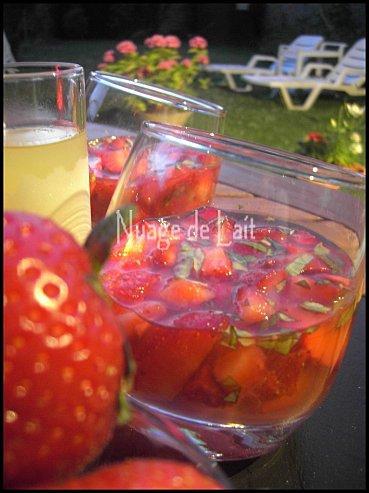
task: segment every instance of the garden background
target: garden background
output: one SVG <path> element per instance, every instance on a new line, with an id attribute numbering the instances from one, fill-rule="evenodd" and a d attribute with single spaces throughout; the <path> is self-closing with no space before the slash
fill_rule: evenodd
<path id="1" fill-rule="evenodd" d="M 254 53 L 276 55 L 278 44 L 291 42 L 299 34 L 321 34 L 326 40 L 344 42 L 350 46 L 358 39 L 365 36 L 365 3 L 309 4 L 260 4 L 209 3 L 205 4 L 161 3 L 100 3 L 88 4 L 84 3 L 62 4 L 36 3 L 30 4 L 4 3 L 4 29 L 10 42 L 14 56 L 19 61 L 54 60 L 80 63 L 87 74 L 101 62 L 105 51 L 113 48 L 122 39 L 132 39 L 140 49 L 145 38 L 155 33 L 178 35 L 184 44 L 194 35 L 204 36 L 209 42 L 210 61 L 214 63 L 238 63 L 245 64 Z M 231 92 L 228 88 L 213 84 L 208 90 L 198 89 L 197 95 L 224 106 L 227 110 L 225 133 L 232 136 L 293 151 L 298 150 L 299 144 L 309 132 L 324 132 L 331 119 L 336 119 L 345 96 L 332 94 L 321 96 L 313 108 L 305 112 L 292 112 L 283 107 L 278 95 L 271 97 L 271 92 L 255 88 L 253 92 L 240 94 Z M 365 98 L 347 99 L 362 106 Z M 365 153 L 357 158 L 358 163 L 365 163 Z"/>

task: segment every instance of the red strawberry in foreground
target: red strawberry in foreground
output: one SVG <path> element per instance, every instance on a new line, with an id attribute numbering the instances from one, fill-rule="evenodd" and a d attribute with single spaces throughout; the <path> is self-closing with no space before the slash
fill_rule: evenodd
<path id="1" fill-rule="evenodd" d="M 122 337 L 112 312 L 86 280 L 91 271 L 87 255 L 70 235 L 50 221 L 34 215 L 17 212 L 6 212 L 4 218 L 4 274 L 5 284 L 4 307 L 4 399 L 5 439 L 4 456 L 5 486 L 16 487 L 46 481 L 54 481 L 80 472 L 101 453 L 109 439 L 116 421 L 118 395 L 123 366 Z"/>
<path id="2" fill-rule="evenodd" d="M 103 467 L 82 477 L 77 478 L 55 485 L 41 485 L 37 489 L 57 490 L 61 489 L 72 490 L 111 490 L 118 489 L 122 490 L 129 489 L 172 489 L 176 490 L 181 489 L 197 490 L 204 489 L 224 489 L 220 483 L 200 472 L 192 465 L 177 461 L 158 459 L 132 459 L 119 463 Z"/>

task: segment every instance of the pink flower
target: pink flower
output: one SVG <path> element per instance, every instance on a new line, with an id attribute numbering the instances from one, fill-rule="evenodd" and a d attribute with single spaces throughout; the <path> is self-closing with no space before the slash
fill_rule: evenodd
<path id="1" fill-rule="evenodd" d="M 114 51 L 112 50 L 108 50 L 104 53 L 103 58 L 103 62 L 108 63 L 114 62 L 115 60 Z"/>
<path id="2" fill-rule="evenodd" d="M 177 49 L 180 48 L 181 44 L 181 43 L 180 39 L 176 36 L 172 35 L 169 35 L 165 37 L 166 47 L 169 48 Z"/>
<path id="3" fill-rule="evenodd" d="M 205 65 L 209 64 L 209 57 L 206 55 L 199 55 L 197 58 L 198 62 L 201 64 Z"/>
<path id="4" fill-rule="evenodd" d="M 102 70 L 107 67 L 107 63 L 101 63 L 99 64 L 98 64 L 97 68 L 101 70 Z"/>
<path id="5" fill-rule="evenodd" d="M 182 61 L 182 65 L 187 68 L 190 68 L 192 64 L 192 63 L 191 59 L 187 58 L 184 58 Z"/>
<path id="6" fill-rule="evenodd" d="M 128 40 L 123 40 L 116 45 L 116 50 L 119 52 L 123 54 L 132 54 L 137 52 L 137 46 L 132 41 Z"/>
<path id="7" fill-rule="evenodd" d="M 208 47 L 208 43 L 206 39 L 200 36 L 195 36 L 189 40 L 189 44 L 190 48 L 201 49 L 205 49 Z"/>
<path id="8" fill-rule="evenodd" d="M 165 47 L 166 45 L 166 41 L 164 36 L 157 34 L 156 34 L 149 38 L 146 38 L 144 42 L 144 43 L 148 48 Z"/>
<path id="9" fill-rule="evenodd" d="M 175 66 L 177 65 L 177 64 L 176 60 L 168 59 L 170 60 L 164 60 L 159 63 L 157 68 L 160 70 L 169 70 Z"/>

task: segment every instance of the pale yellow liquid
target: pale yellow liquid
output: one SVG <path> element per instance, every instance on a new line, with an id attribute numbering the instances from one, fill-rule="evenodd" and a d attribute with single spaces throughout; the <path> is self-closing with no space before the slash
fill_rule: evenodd
<path id="1" fill-rule="evenodd" d="M 62 227 L 71 233 L 79 243 L 83 243 L 91 228 L 90 199 L 86 133 L 78 133 L 72 127 L 25 127 L 4 130 L 4 209 L 35 213 L 53 220 Z"/>

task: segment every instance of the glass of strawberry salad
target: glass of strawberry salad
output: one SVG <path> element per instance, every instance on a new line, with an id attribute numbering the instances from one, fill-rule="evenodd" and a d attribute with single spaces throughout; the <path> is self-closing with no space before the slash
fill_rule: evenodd
<path id="1" fill-rule="evenodd" d="M 137 368 L 131 399 L 167 416 L 196 437 L 210 457 L 220 461 L 260 456 L 276 449 L 313 411 L 329 391 L 348 344 L 355 308 L 361 296 L 363 283 L 365 195 L 364 180 L 361 175 L 308 158 L 196 130 L 145 122 L 117 188 L 115 205 L 131 201 L 142 219 L 128 223 L 117 218 L 117 239 L 102 270 L 102 280 L 130 341 Z M 174 169 L 187 177 L 176 182 Z M 157 177 L 151 174 L 151 163 L 157 163 Z M 195 178 L 190 178 L 193 169 L 202 171 Z M 189 183 L 185 192 L 181 191 L 184 183 Z"/>
<path id="2" fill-rule="evenodd" d="M 124 167 L 143 120 L 150 120 L 189 126 L 211 132 L 221 132 L 224 121 L 225 113 L 222 107 L 210 102 L 196 98 L 147 83 L 128 79 L 118 75 L 96 71 L 90 73 L 86 89 L 87 105 L 87 121 L 90 181 L 92 220 L 94 224 L 105 217 L 114 190 L 121 172 Z"/>

